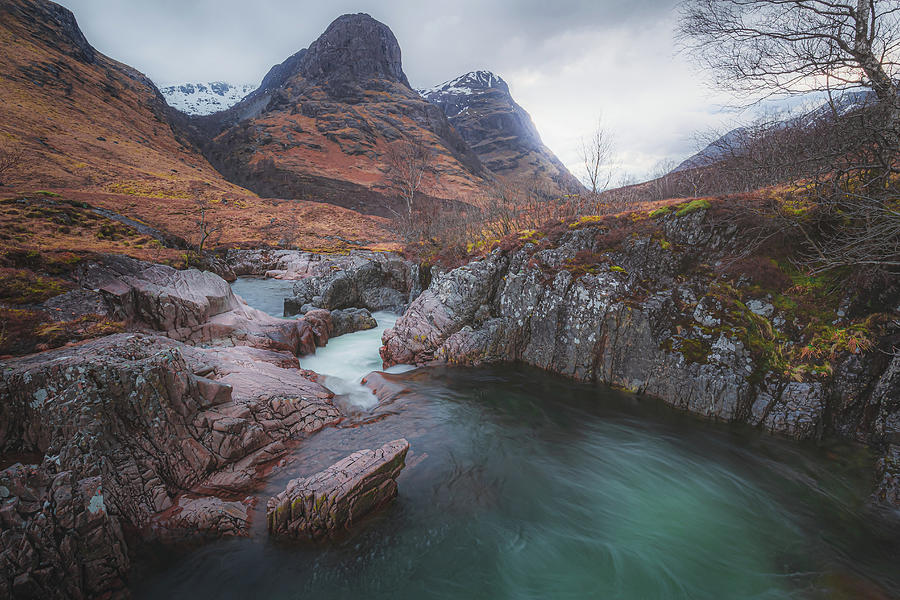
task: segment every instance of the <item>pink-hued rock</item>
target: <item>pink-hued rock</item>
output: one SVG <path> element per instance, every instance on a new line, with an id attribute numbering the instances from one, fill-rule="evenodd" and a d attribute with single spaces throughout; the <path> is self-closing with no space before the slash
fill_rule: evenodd
<path id="1" fill-rule="evenodd" d="M 318 539 L 341 530 L 349 529 L 360 518 L 384 505 L 397 495 L 397 477 L 404 466 L 409 444 L 404 438 L 390 442 L 375 450 L 364 450 L 354 453 L 311 477 L 296 479 L 289 482 L 285 490 L 267 502 L 267 519 L 269 532 L 273 535 Z"/>
<path id="2" fill-rule="evenodd" d="M 117 518 L 110 514 L 100 477 L 78 478 L 71 470 L 52 474 L 45 469 L 18 464 L 0 472 L 0 598 L 115 598 L 127 596 L 126 579 L 129 563 L 123 533 Z"/>
<path id="3" fill-rule="evenodd" d="M 200 534 L 244 535 L 247 521 L 239 506 L 217 498 L 185 499 L 183 491 L 243 493 L 258 486 L 267 466 L 287 454 L 292 439 L 338 422 L 342 416 L 332 402 L 333 394 L 307 377 L 293 354 L 247 346 L 200 348 L 160 336 L 137 333 L 114 335 L 73 346 L 4 362 L 0 378 L 0 452 L 43 455 L 43 463 L 29 468 L 33 474 L 24 484 L 0 484 L 0 501 L 0 518 L 5 523 L 0 542 L 0 572 L 13 574 L 7 581 L 0 575 L 0 598 L 5 588 L 44 597 L 45 588 L 64 590 L 48 597 L 92 597 L 110 590 L 128 569 L 119 528 L 153 529 L 161 512 L 167 514 L 165 540 Z M 64 512 L 82 514 L 82 499 L 109 519 L 103 527 L 83 529 L 81 522 L 64 521 L 58 508 L 51 523 L 43 513 L 44 497 L 53 492 L 64 472 L 66 490 L 89 482 L 98 493 L 65 501 Z M 58 539 L 75 540 L 57 549 Z M 90 550 L 78 545 L 88 540 Z M 54 573 L 60 564 L 66 572 Z"/>
<path id="4" fill-rule="evenodd" d="M 251 504 L 249 497 L 246 501 L 228 501 L 212 496 L 197 497 L 185 495 L 178 498 L 172 509 L 161 514 L 152 526 L 162 541 L 182 541 L 198 537 L 249 537 L 250 512 Z"/>
<path id="5" fill-rule="evenodd" d="M 106 307 L 106 312 L 116 319 L 124 320 L 131 330 L 163 332 L 167 337 L 192 344 L 237 346 L 242 345 L 289 351 L 297 355 L 312 354 L 316 347 L 325 345 L 333 329 L 329 312 L 313 311 L 304 318 L 293 320 L 276 318 L 249 306 L 238 296 L 234 294 L 226 281 L 214 273 L 192 269 L 180 271 L 167 266 L 149 263 L 125 257 L 108 256 L 98 263 L 91 263 L 83 268 L 79 279 L 83 289 L 77 293 L 94 293 Z M 75 301 L 77 294 L 70 293 Z"/>

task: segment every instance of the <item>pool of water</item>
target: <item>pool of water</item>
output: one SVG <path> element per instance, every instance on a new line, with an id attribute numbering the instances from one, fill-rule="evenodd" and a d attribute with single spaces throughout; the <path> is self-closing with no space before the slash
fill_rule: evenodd
<path id="1" fill-rule="evenodd" d="M 284 299 L 293 296 L 293 286 L 295 282 L 291 280 L 270 279 L 255 277 L 240 277 L 231 284 L 231 289 L 251 306 L 276 317 L 283 317 L 284 313 L 283 306 Z"/>
<path id="2" fill-rule="evenodd" d="M 603 387 L 577 383 L 530 368 L 514 365 L 485 368 L 427 368 L 388 376 L 402 393 L 370 410 L 381 418 L 327 429 L 302 442 L 289 469 L 275 474 L 263 496 L 276 493 L 292 477 L 310 475 L 353 451 L 404 437 L 412 444 L 396 501 L 340 538 L 317 544 L 270 541 L 259 508 L 250 538 L 221 541 L 187 551 L 162 554 L 134 586 L 138 598 L 604 598 L 888 598 L 900 595 L 900 530 L 895 516 L 871 512 L 865 501 L 872 484 L 872 457 L 859 447 L 801 444 L 768 436 L 747 428 L 710 423 L 668 409 L 660 403 Z M 335 365 L 318 364 L 339 376 L 346 359 L 334 352 Z"/>

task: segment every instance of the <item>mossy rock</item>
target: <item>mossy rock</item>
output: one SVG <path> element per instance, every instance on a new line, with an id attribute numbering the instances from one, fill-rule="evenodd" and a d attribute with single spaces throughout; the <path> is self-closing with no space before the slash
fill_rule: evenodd
<path id="1" fill-rule="evenodd" d="M 695 199 L 688 203 L 679 207 L 679 209 L 676 214 L 677 217 L 682 217 L 700 210 L 705 210 L 709 209 L 711 205 L 709 201 L 705 199 Z"/>

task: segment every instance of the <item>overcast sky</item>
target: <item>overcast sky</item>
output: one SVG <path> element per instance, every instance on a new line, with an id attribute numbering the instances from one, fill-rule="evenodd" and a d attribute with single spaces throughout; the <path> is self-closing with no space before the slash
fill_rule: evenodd
<path id="1" fill-rule="evenodd" d="M 476 69 L 490 70 L 507 80 L 514 98 L 531 114 L 544 142 L 579 176 L 578 140 L 601 115 L 614 137 L 623 172 L 643 177 L 662 159 L 679 161 L 696 151 L 695 132 L 732 125 L 739 116 L 721 109 L 727 98 L 712 91 L 687 57 L 677 53 L 674 39 L 675 0 L 458 0 L 437 2 L 418 0 L 61 0 L 73 12 L 89 41 L 101 52 L 141 70 L 161 86 L 177 83 L 220 80 L 235 83 L 259 83 L 269 68 L 315 40 L 335 17 L 347 12 L 367 12 L 393 29 L 403 51 L 403 67 L 413 87 L 427 87 Z"/>

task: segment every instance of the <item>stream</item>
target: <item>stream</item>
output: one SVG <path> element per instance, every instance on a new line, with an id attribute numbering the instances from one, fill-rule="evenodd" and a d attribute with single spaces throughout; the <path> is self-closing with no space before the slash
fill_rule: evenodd
<path id="1" fill-rule="evenodd" d="M 352 452 L 404 437 L 412 444 L 395 502 L 345 535 L 321 544 L 270 540 L 265 532 L 264 513 L 255 512 L 252 537 L 217 541 L 201 547 L 162 555 L 132 588 L 137 598 L 366 598 L 635 598 L 888 598 L 900 596 L 900 525 L 896 516 L 874 512 L 865 504 L 873 483 L 873 457 L 867 450 L 852 445 L 799 443 L 776 438 L 747 427 L 711 423 L 674 411 L 660 402 L 597 385 L 583 384 L 520 365 L 473 368 L 429 367 L 385 376 L 399 392 L 381 404 L 358 380 L 379 367 L 380 334 L 397 316 L 379 313 L 379 328 L 336 338 L 300 364 L 321 373 L 352 415 L 341 427 L 326 429 L 301 442 L 288 468 L 274 473 L 260 503 L 294 477 L 311 475 Z M 281 298 L 290 293 L 291 282 L 240 278 L 233 288 L 252 305 L 280 317 Z"/>

